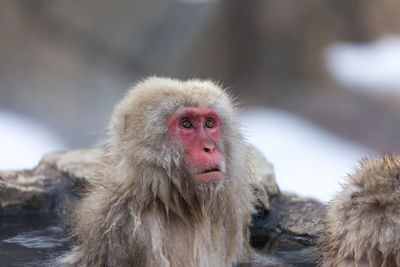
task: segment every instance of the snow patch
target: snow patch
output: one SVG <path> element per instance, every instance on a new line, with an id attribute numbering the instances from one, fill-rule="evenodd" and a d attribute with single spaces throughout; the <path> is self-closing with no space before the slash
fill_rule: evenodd
<path id="1" fill-rule="evenodd" d="M 400 36 L 390 35 L 382 38 L 373 42 L 363 44 L 345 43 L 338 43 L 328 46 L 324 53 L 326 65 L 328 70 L 333 77 L 335 79 L 344 86 L 357 89 L 375 93 L 400 93 Z"/>
<path id="2" fill-rule="evenodd" d="M 371 150 L 342 139 L 306 120 L 293 114 L 278 110 L 270 109 L 254 109 L 239 114 L 239 120 L 243 126 L 243 133 L 248 142 L 257 147 L 274 166 L 277 182 L 282 191 L 293 192 L 305 197 L 310 197 L 325 202 L 329 201 L 340 188 L 340 183 L 344 182 L 347 174 L 351 173 L 363 157 L 375 154 Z"/>
<path id="3" fill-rule="evenodd" d="M 26 169 L 35 167 L 45 153 L 47 153 L 59 150 L 65 150 L 67 147 L 61 137 L 47 128 L 43 124 L 28 118 L 10 112 L 0 111 L 0 170 L 9 170 Z"/>

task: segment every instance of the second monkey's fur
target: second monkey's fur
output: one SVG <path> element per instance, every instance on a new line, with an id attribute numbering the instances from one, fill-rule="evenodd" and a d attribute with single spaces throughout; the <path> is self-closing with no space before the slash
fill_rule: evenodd
<path id="1" fill-rule="evenodd" d="M 349 177 L 349 183 L 344 186 L 342 191 L 332 202 L 328 210 L 327 224 L 325 233 L 326 237 L 323 247 L 323 266 L 327 267 L 336 266 L 356 266 L 356 262 L 363 266 L 382 266 L 389 267 L 400 266 L 400 160 L 393 156 L 386 156 L 379 159 L 369 159 L 362 162 L 360 167 L 354 174 Z"/>
<path id="2" fill-rule="evenodd" d="M 248 179 L 251 174 L 247 158 L 248 151 L 239 132 L 235 117 L 235 109 L 229 96 L 214 83 L 207 81 L 192 80 L 185 82 L 170 79 L 153 77 L 143 81 L 130 90 L 125 97 L 115 108 L 109 126 L 110 139 L 106 149 L 104 173 L 95 184 L 91 186 L 86 196 L 77 206 L 73 236 L 77 244 L 70 253 L 63 258 L 62 262 L 74 266 L 197 266 L 210 267 L 231 266 L 236 263 L 247 260 L 251 254 L 248 238 L 248 229 L 251 217 L 253 196 Z M 226 166 L 223 181 L 220 185 L 196 184 L 191 178 L 184 161 L 184 150 L 170 136 L 168 130 L 168 119 L 176 110 L 185 107 L 211 108 L 217 112 L 221 119 L 222 135 L 220 147 L 224 157 Z"/>

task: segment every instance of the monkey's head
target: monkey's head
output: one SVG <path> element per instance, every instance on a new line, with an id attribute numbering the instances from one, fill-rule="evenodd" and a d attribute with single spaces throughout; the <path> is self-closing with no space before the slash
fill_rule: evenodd
<path id="1" fill-rule="evenodd" d="M 352 189 L 352 193 L 350 197 L 352 199 L 353 205 L 356 205 L 363 209 L 361 212 L 375 213 L 376 208 L 378 212 L 381 212 L 381 208 L 390 208 L 394 207 L 397 211 L 397 207 L 400 203 L 400 160 L 391 155 L 376 159 L 366 159 L 361 162 L 361 168 L 358 169 L 355 174 L 350 176 L 350 185 Z M 400 209 L 399 211 L 399 217 L 400 215 Z"/>
<path id="2" fill-rule="evenodd" d="M 121 158 L 121 162 L 127 162 L 130 167 L 135 163 L 144 166 L 151 166 L 163 172 L 171 179 L 181 179 L 184 172 L 185 179 L 189 179 L 198 184 L 216 185 L 222 182 L 229 176 L 228 172 L 235 172 L 234 161 L 241 165 L 239 157 L 235 151 L 242 149 L 241 138 L 234 118 L 235 112 L 231 99 L 219 86 L 209 81 L 190 80 L 185 82 L 171 79 L 151 77 L 141 82 L 127 92 L 127 96 L 117 105 L 112 116 L 109 128 L 111 137 L 111 151 Z"/>
<path id="3" fill-rule="evenodd" d="M 364 160 L 354 174 L 349 176 L 349 183 L 343 186 L 343 191 L 335 197 L 331 203 L 327 213 L 326 238 L 323 248 L 324 254 L 324 266 L 354 266 L 350 263 L 370 263 L 370 265 L 358 265 L 362 266 L 400 266 L 400 254 L 399 250 L 400 238 L 399 234 L 400 230 L 400 160 L 393 156 L 386 156 L 381 158 Z"/>

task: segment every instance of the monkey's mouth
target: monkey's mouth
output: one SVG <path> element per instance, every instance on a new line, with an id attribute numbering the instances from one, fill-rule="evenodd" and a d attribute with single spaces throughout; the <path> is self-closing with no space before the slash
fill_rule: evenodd
<path id="1" fill-rule="evenodd" d="M 220 168 L 216 166 L 215 167 L 209 168 L 204 170 L 200 172 L 196 175 L 196 180 L 201 183 L 218 183 L 222 181 L 223 179 L 223 174 Z"/>
<path id="2" fill-rule="evenodd" d="M 204 170 L 204 171 L 199 174 L 203 173 L 216 172 L 216 171 L 220 172 L 221 171 L 218 167 L 214 167 L 214 168 Z"/>

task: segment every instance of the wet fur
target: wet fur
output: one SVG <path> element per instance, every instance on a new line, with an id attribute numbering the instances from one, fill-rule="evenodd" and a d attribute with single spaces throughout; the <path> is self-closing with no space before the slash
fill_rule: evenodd
<path id="1" fill-rule="evenodd" d="M 392 155 L 377 159 L 368 159 L 363 161 L 360 168 L 354 174 L 349 177 L 349 183 L 343 186 L 343 191 L 333 199 L 328 210 L 327 222 L 325 234 L 326 238 L 322 247 L 323 255 L 323 266 L 356 266 L 356 262 L 361 266 L 400 266 L 400 160 Z"/>
<path id="2" fill-rule="evenodd" d="M 248 241 L 248 228 L 251 216 L 253 197 L 248 179 L 251 174 L 247 163 L 247 150 L 235 120 L 235 109 L 231 99 L 219 86 L 209 81 L 190 80 L 185 82 L 171 79 L 151 77 L 141 82 L 128 91 L 126 95 L 113 112 L 109 126 L 110 139 L 106 148 L 104 174 L 88 190 L 86 195 L 77 206 L 74 218 L 73 238 L 77 244 L 61 261 L 64 265 L 71 266 L 198 266 L 211 267 L 229 266 L 248 259 L 252 253 Z M 190 175 L 190 170 L 185 161 L 183 148 L 171 138 L 168 132 L 168 120 L 175 110 L 185 107 L 213 108 L 220 116 L 222 124 L 222 141 L 220 148 L 226 160 L 225 180 L 220 185 L 205 185 L 195 183 Z"/>

